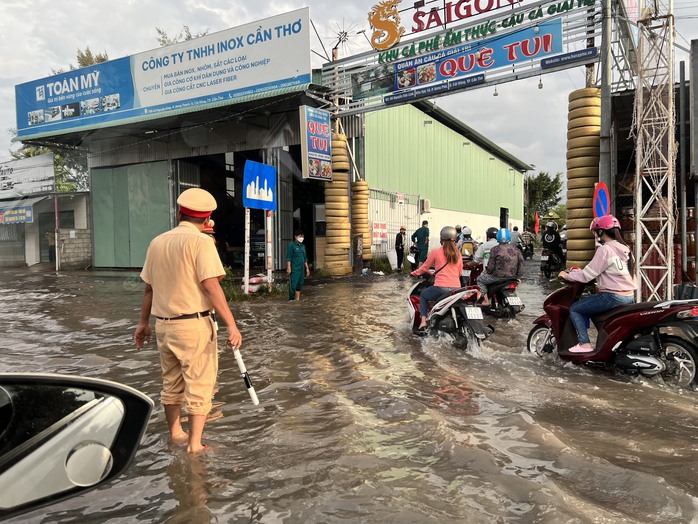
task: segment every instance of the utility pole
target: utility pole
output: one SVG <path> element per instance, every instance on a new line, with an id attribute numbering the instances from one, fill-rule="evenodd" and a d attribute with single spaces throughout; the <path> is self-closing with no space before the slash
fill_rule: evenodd
<path id="1" fill-rule="evenodd" d="M 652 4 L 643 8 L 638 21 L 639 33 L 640 65 L 635 97 L 636 147 L 635 204 L 635 257 L 637 264 L 639 284 L 636 296 L 638 300 L 664 300 L 672 298 L 674 277 L 674 238 L 676 207 L 674 73 L 674 36 L 673 0 L 654 0 Z"/>

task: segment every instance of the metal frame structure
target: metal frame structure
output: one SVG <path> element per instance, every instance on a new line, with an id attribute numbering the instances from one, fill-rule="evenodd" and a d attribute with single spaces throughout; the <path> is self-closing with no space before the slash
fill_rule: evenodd
<path id="1" fill-rule="evenodd" d="M 636 164 L 635 187 L 635 255 L 639 280 L 639 285 L 636 293 L 637 299 L 662 300 L 672 298 L 674 275 L 674 240 L 676 205 L 674 73 L 673 69 L 674 39 L 673 0 L 651 0 L 649 5 L 642 8 L 639 21 L 639 66 L 635 99 Z"/>

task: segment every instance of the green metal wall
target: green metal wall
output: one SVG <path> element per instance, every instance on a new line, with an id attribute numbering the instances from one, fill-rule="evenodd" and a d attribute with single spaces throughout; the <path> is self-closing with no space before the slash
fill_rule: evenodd
<path id="1" fill-rule="evenodd" d="M 170 228 L 170 204 L 167 162 L 155 162 L 112 168 L 98 168 L 91 171 L 92 210 L 94 237 L 94 267 L 127 268 L 142 267 L 144 262 L 148 245 L 154 237 Z"/>
<path id="2" fill-rule="evenodd" d="M 422 198 L 429 199 L 433 208 L 467 212 L 499 217 L 500 208 L 508 208 L 510 220 L 523 220 L 523 175 L 490 153 L 480 148 L 471 140 L 443 125 L 413 106 L 405 105 L 365 114 L 365 168 L 367 181 L 371 187 L 391 191 L 420 194 Z"/>

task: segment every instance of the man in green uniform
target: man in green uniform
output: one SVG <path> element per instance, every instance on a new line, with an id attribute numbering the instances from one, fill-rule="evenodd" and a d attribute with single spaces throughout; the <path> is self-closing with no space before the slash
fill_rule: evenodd
<path id="1" fill-rule="evenodd" d="M 419 250 L 419 264 L 423 263 L 427 259 L 429 246 L 429 234 L 428 221 L 424 220 L 421 227 L 415 231 L 411 237 L 412 242 L 416 244 Z"/>
<path id="2" fill-rule="evenodd" d="M 302 231 L 297 230 L 294 235 L 294 241 L 289 246 L 287 252 L 287 274 L 289 274 L 289 301 L 299 301 L 301 292 L 304 282 L 304 277 L 310 275 L 305 246 L 303 245 L 304 235 Z"/>

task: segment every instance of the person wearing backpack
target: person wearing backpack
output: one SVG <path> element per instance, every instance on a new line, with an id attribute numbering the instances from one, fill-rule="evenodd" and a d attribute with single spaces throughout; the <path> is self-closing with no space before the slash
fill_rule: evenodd
<path id="1" fill-rule="evenodd" d="M 470 228 L 466 226 L 462 230 L 462 236 L 460 240 L 457 245 L 459 251 L 464 259 L 468 260 L 472 260 L 478 248 L 478 243 L 472 237 L 472 232 Z"/>

